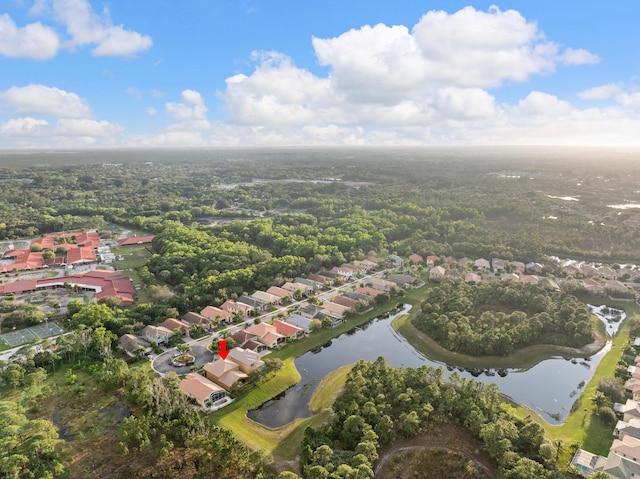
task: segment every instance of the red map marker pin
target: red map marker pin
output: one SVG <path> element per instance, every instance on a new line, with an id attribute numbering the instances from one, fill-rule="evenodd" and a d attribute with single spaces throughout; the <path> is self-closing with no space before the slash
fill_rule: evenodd
<path id="1" fill-rule="evenodd" d="M 220 350 L 218 354 L 223 360 L 226 359 L 227 355 L 228 355 L 229 351 L 226 350 L 226 340 L 222 340 L 224 339 L 220 340 L 219 339 L 219 344 Z"/>

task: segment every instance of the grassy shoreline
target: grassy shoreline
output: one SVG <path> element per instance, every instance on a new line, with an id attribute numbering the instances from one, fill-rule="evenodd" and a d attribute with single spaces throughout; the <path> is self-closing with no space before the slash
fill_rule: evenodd
<path id="1" fill-rule="evenodd" d="M 294 364 L 296 358 L 338 336 L 373 319 L 396 306 L 402 299 L 375 308 L 360 316 L 353 318 L 333 329 L 325 329 L 312 334 L 305 338 L 294 342 L 282 349 L 271 353 L 269 357 L 281 359 L 285 366 L 272 377 L 254 389 L 243 394 L 230 405 L 211 414 L 209 419 L 215 424 L 229 429 L 252 450 L 261 451 L 266 455 L 271 457 L 282 467 L 296 469 L 295 462 L 299 454 L 299 447 L 306 427 L 321 425 L 329 416 L 327 409 L 340 392 L 353 365 L 344 366 L 335 370 L 324 377 L 315 389 L 309 403 L 310 408 L 314 415 L 308 418 L 297 419 L 279 428 L 268 428 L 248 418 L 247 413 L 275 397 L 300 381 L 301 377 Z"/>
<path id="2" fill-rule="evenodd" d="M 640 309 L 635 303 L 615 301 L 605 301 L 594 298 L 581 298 L 592 304 L 605 304 L 625 310 L 627 315 L 618 332 L 612 339 L 611 349 L 601 359 L 592 377 L 576 400 L 564 423 L 560 425 L 549 424 L 536 412 L 523 405 L 514 405 L 513 412 L 522 418 L 529 417 L 545 428 L 547 434 L 552 441 L 561 441 L 567 447 L 573 444 L 578 444 L 583 448 L 599 455 L 607 455 L 613 440 L 612 427 L 604 424 L 594 413 L 595 407 L 591 400 L 601 378 L 614 376 L 617 364 L 629 340 L 629 320 L 640 315 Z M 415 307 L 412 313 L 395 319 L 391 326 L 397 331 L 415 348 L 432 359 L 464 367 L 487 368 L 513 367 L 528 368 L 553 355 L 567 356 L 572 353 L 576 356 L 585 356 L 578 350 L 549 345 L 538 345 L 525 348 L 507 357 L 491 357 L 477 358 L 445 350 L 429 337 L 415 328 L 409 320 L 417 313 Z M 597 332 L 600 343 L 605 344 L 606 329 L 601 321 L 597 319 Z M 416 296 L 415 301 L 411 301 L 414 306 L 420 306 Z"/>
<path id="3" fill-rule="evenodd" d="M 507 357 L 493 357 L 477 358 L 447 351 L 411 325 L 410 319 L 418 313 L 420 303 L 426 290 L 433 285 L 427 284 L 420 289 L 408 291 L 404 297 L 351 319 L 334 329 L 322 330 L 272 353 L 271 357 L 282 359 L 284 366 L 276 375 L 263 383 L 257 388 L 245 394 L 229 406 L 211 415 L 212 423 L 229 429 L 252 450 L 258 450 L 274 460 L 279 470 L 286 469 L 297 470 L 298 450 L 306 427 L 318 426 L 329 418 L 328 408 L 341 390 L 352 365 L 342 367 L 326 375 L 315 389 L 309 404 L 314 415 L 308 418 L 297 419 L 279 428 L 268 428 L 248 418 L 247 412 L 258 407 L 297 383 L 301 377 L 294 364 L 295 358 L 360 325 L 395 307 L 397 303 L 406 302 L 414 306 L 411 312 L 395 319 L 391 324 L 414 348 L 435 360 L 464 367 L 479 368 L 516 368 L 527 369 L 552 356 L 577 357 L 588 357 L 606 344 L 606 332 L 599 319 L 597 346 L 587 350 L 582 350 L 551 345 L 537 345 L 525 348 Z M 522 417 L 529 416 L 544 427 L 550 439 L 562 441 L 566 446 L 576 443 L 595 453 L 606 454 L 612 442 L 611 428 L 602 424 L 594 414 L 591 399 L 601 377 L 613 376 L 617 362 L 628 341 L 629 327 L 626 319 L 613 341 L 611 350 L 602 358 L 592 378 L 582 392 L 564 423 L 558 426 L 549 424 L 533 410 L 519 405 L 514 407 L 514 413 Z M 638 307 L 632 303 L 618 303 L 614 301 L 607 304 L 627 310 L 627 319 L 639 313 Z"/>

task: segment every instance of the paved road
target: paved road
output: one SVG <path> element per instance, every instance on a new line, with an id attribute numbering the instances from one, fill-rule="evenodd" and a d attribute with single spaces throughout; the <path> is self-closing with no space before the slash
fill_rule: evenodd
<path id="1" fill-rule="evenodd" d="M 163 375 L 169 372 L 175 372 L 176 374 L 183 375 L 189 373 L 191 370 L 191 366 L 187 366 L 175 367 L 170 361 L 177 352 L 176 348 L 172 348 L 154 358 L 152 362 L 152 368 L 158 373 Z M 201 365 L 213 361 L 214 356 L 207 348 L 211 341 L 211 337 L 206 337 L 199 340 L 190 342 L 192 349 L 190 353 L 195 357 L 195 365 Z"/>

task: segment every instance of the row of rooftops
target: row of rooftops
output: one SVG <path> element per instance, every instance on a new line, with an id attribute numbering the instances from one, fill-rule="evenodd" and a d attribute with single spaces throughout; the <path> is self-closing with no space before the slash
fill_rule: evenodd
<path id="1" fill-rule="evenodd" d="M 0 295 L 29 293 L 47 289 L 52 289 L 63 288 L 69 286 L 96 292 L 96 299 L 100 299 L 103 297 L 115 297 L 121 300 L 122 304 L 129 304 L 133 303 L 135 290 L 130 278 L 117 271 L 97 270 L 93 270 L 87 272 L 77 273 L 73 275 L 61 277 L 13 282 L 0 285 Z"/>
<path id="2" fill-rule="evenodd" d="M 627 399 L 626 404 L 614 403 L 614 411 L 623 418 L 617 421 L 613 431 L 615 437 L 607 457 L 600 456 L 579 448 L 572 459 L 571 463 L 578 468 L 585 477 L 589 477 L 596 471 L 602 471 L 617 479 L 628 479 L 640 476 L 640 402 L 640 356 L 636 356 L 634 365 L 629 366 L 628 371 L 632 376 L 624 384 L 625 389 L 632 393 L 634 399 Z M 640 338 L 636 338 L 633 345 L 640 346 Z"/>
<path id="3" fill-rule="evenodd" d="M 93 263 L 97 261 L 96 251 L 100 245 L 99 233 L 93 231 L 85 232 L 65 233 L 37 238 L 30 241 L 30 247 L 38 245 L 44 251 L 33 251 L 29 248 L 21 249 L 14 249 L 10 247 L 2 256 L 2 260 L 13 260 L 0 265 L 0 273 L 8 273 L 14 271 L 31 271 L 51 267 L 61 267 L 72 265 Z M 147 236 L 126 238 L 117 241 L 121 246 L 150 243 L 155 236 Z M 43 254 L 45 250 L 56 251 L 62 248 L 66 251 L 65 255 L 49 259 L 44 259 Z"/>

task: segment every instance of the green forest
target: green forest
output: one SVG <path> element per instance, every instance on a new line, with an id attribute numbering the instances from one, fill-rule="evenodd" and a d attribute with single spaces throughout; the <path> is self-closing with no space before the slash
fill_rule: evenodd
<path id="1" fill-rule="evenodd" d="M 47 316 L 35 305 L 8 294 L 0 303 L 3 331 L 56 320 L 67 333 L 34 349 L 25 345 L 18 360 L 0 361 L 0 477 L 25 478 L 113 477 L 167 478 L 181 477 L 278 478 L 370 478 L 392 446 L 436 439 L 453 448 L 444 437 L 456 436 L 473 457 L 454 455 L 456 478 L 577 478 L 567 461 L 579 445 L 551 439 L 544 426 L 527 415 L 515 414 L 495 387 L 464 379 L 454 372 L 446 381 L 443 369 L 394 369 L 383 360 L 355 365 L 343 385 L 336 381 L 333 405 L 317 413 L 311 425 L 282 438 L 297 443 L 294 462 L 251 448 L 199 410 L 178 390 L 176 375 L 157 376 L 144 357 L 132 361 L 115 347 L 119 337 L 175 317 L 342 264 L 375 256 L 384 269 L 392 264 L 391 255 L 483 258 L 541 264 L 541 277 L 566 278 L 555 257 L 617 265 L 640 263 L 640 243 L 632 210 L 613 210 L 607 205 L 625 203 L 637 186 L 640 166 L 621 160 L 617 168 L 599 162 L 597 155 L 563 161 L 562 149 L 551 156 L 482 151 L 466 156 L 444 149 L 358 149 L 282 150 L 89 151 L 70 154 L 0 154 L 0 239 L 5 251 L 25 241 L 52 233 L 97 229 L 103 242 L 124 236 L 154 234 L 153 242 L 136 250 L 140 257 L 122 268 L 136 284 L 136 302 L 126 306 L 111 297 L 92 302 L 78 297 L 63 307 L 46 298 L 41 301 L 52 309 Z M 445 349 L 474 356 L 507 355 L 530 344 L 582 347 L 594 339 L 594 325 L 584 303 L 568 292 L 496 280 L 474 286 L 448 278 L 420 289 L 420 312 L 412 323 Z M 607 401 L 584 399 L 585 416 L 610 436 L 611 407 Z M 394 308 L 401 299 L 385 294 L 373 303 L 376 313 Z M 402 271 L 417 279 L 427 279 L 425 265 L 406 266 Z M 268 389 L 287 373 L 285 368 L 260 379 Z M 29 273 L 6 273 L 2 284 L 29 277 Z M 320 333 L 330 341 L 331 331 L 324 327 Z M 433 466 L 437 460 L 424 456 L 420 458 Z"/>
<path id="2" fill-rule="evenodd" d="M 593 326 L 586 305 L 571 295 L 560 292 L 552 293 L 539 286 L 509 281 L 494 281 L 471 286 L 461 280 L 448 280 L 431 289 L 421 307 L 422 313 L 414 322 L 416 326 L 448 349 L 476 356 L 483 355 L 508 355 L 516 349 L 535 344 L 551 344 L 575 347 L 585 346 L 594 340 Z"/>

